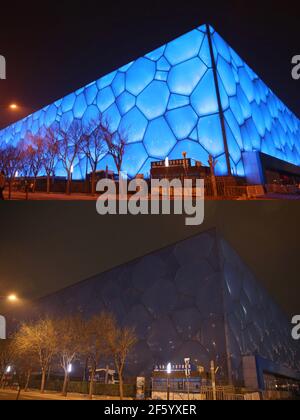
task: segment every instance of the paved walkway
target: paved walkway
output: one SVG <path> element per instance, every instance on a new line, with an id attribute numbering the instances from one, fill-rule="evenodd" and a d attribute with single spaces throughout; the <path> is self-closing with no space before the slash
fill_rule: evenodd
<path id="1" fill-rule="evenodd" d="M 36 193 L 28 193 L 28 200 L 33 201 L 96 201 L 97 197 L 90 194 L 84 194 L 76 193 L 68 195 L 61 193 L 51 193 L 49 194 L 41 192 Z M 22 192 L 13 192 L 11 199 L 13 200 L 22 201 L 26 200 L 26 195 Z M 8 194 L 6 191 L 4 194 L 5 199 L 8 200 Z"/>
<path id="2" fill-rule="evenodd" d="M 39 392 L 31 390 L 27 392 L 21 392 L 20 396 L 20 400 L 60 400 L 64 401 L 73 400 L 88 400 L 88 395 L 70 393 L 67 397 L 63 397 L 61 394 L 53 392 L 45 392 L 44 394 L 40 394 Z M 12 390 L 4 389 L 6 390 L 0 390 L 0 400 L 16 400 L 17 396 L 17 392 Z M 115 400 L 116 401 L 120 399 L 116 397 L 100 396 L 95 396 L 92 400 L 104 400 L 111 401 Z"/>
<path id="3" fill-rule="evenodd" d="M 99 197 L 99 195 L 92 196 L 91 194 L 80 193 L 76 193 L 68 195 L 61 193 L 51 193 L 49 194 L 41 192 L 35 193 L 28 193 L 28 201 L 72 201 L 96 201 Z M 270 193 L 263 196 L 260 196 L 255 199 L 251 199 L 252 201 L 259 200 L 257 201 L 266 200 L 282 200 L 295 201 L 300 200 L 300 194 L 282 194 Z M 13 192 L 11 200 L 16 201 L 25 201 L 26 197 L 25 193 L 21 192 Z M 242 196 L 240 199 L 236 198 L 232 199 L 228 198 L 223 198 L 219 197 L 215 200 L 246 200 Z M 7 201 L 8 199 L 8 193 L 9 192 L 5 191 L 4 196 Z M 210 201 L 214 200 L 211 196 L 205 200 Z"/>

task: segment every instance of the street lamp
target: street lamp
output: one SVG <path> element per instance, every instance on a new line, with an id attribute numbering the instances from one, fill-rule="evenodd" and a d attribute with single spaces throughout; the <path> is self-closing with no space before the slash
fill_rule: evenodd
<path id="1" fill-rule="evenodd" d="M 8 365 L 5 371 L 6 374 L 10 374 L 12 370 L 12 368 L 9 364 L 9 367 Z"/>
<path id="2" fill-rule="evenodd" d="M 13 103 L 9 105 L 9 109 L 15 111 L 19 109 L 19 106 L 15 103 Z"/>
<path id="3" fill-rule="evenodd" d="M 14 294 L 12 294 L 8 296 L 7 299 L 9 302 L 14 303 L 18 301 L 18 297 Z"/>
<path id="4" fill-rule="evenodd" d="M 16 294 L 9 294 L 11 295 L 4 296 L 0 296 L 0 300 L 5 300 L 9 302 L 10 303 L 16 303 L 18 300 L 18 298 Z"/>
<path id="5" fill-rule="evenodd" d="M 6 103 L 0 102 L 0 109 L 1 117 L 0 124 L 5 126 L 14 121 L 25 116 L 26 114 L 29 115 L 32 111 L 32 109 L 23 105 L 19 104 L 16 102 Z"/>
<path id="6" fill-rule="evenodd" d="M 190 368 L 190 358 L 186 358 L 184 359 L 185 367 L 185 372 L 187 384 L 188 398 L 189 401 L 190 399 L 190 385 L 189 380 L 191 371 Z"/>

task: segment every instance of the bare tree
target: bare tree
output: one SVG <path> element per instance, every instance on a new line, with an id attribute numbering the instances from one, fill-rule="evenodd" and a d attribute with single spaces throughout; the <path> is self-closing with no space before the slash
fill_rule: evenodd
<path id="1" fill-rule="evenodd" d="M 109 350 L 113 357 L 116 369 L 118 373 L 119 379 L 119 386 L 120 398 L 122 401 L 124 397 L 123 374 L 126 360 L 130 352 L 137 342 L 137 338 L 134 329 L 129 327 L 118 327 L 118 326 L 115 320 L 113 320 L 112 328 L 109 329 L 107 337 L 107 342 Z"/>
<path id="2" fill-rule="evenodd" d="M 25 348 L 21 345 L 19 345 L 18 339 L 19 335 L 17 333 L 14 338 L 15 354 L 15 362 L 19 378 L 24 378 L 24 391 L 27 392 L 28 390 L 33 370 L 39 365 L 39 361 L 36 354 L 33 350 L 29 348 Z"/>
<path id="3" fill-rule="evenodd" d="M 32 158 L 33 154 L 31 145 L 28 145 L 27 141 L 25 140 L 21 140 L 18 146 L 20 150 L 20 158 L 19 175 L 21 176 L 25 183 L 25 187 L 26 199 L 28 199 L 28 187 L 29 179 L 32 175 Z"/>
<path id="4" fill-rule="evenodd" d="M 88 339 L 86 343 L 86 353 L 88 358 L 90 371 L 90 375 L 89 398 L 92 399 L 93 398 L 94 386 L 95 377 L 97 368 L 102 360 L 108 353 L 107 338 L 109 333 L 111 329 L 114 325 L 111 315 L 103 312 L 99 315 L 94 317 L 88 322 L 88 326 L 87 331 Z"/>
<path id="5" fill-rule="evenodd" d="M 30 353 L 36 357 L 40 366 L 42 374 L 41 387 L 40 389 L 41 393 L 45 393 L 46 377 L 47 373 L 51 364 L 52 359 L 56 350 L 57 342 L 56 330 L 53 320 L 49 319 L 45 319 L 31 324 L 22 324 L 22 325 L 16 336 L 17 349 L 19 353 Z"/>
<path id="6" fill-rule="evenodd" d="M 127 133 L 124 131 L 113 133 L 110 127 L 109 121 L 101 120 L 101 126 L 103 134 L 108 150 L 108 152 L 112 157 L 115 163 L 119 175 L 121 173 L 123 164 L 123 160 L 128 142 Z"/>
<path id="7" fill-rule="evenodd" d="M 50 127 L 46 129 L 45 135 L 41 138 L 43 138 L 42 159 L 42 165 L 45 170 L 47 178 L 47 194 L 50 194 L 51 186 L 51 177 L 55 175 L 55 166 L 57 162 L 58 155 L 59 149 L 59 144 L 58 140 L 59 136 L 58 130 L 54 127 Z"/>
<path id="8" fill-rule="evenodd" d="M 2 387 L 4 386 L 5 382 L 6 371 L 9 365 L 14 361 L 15 355 L 15 348 L 11 339 L 8 339 L 4 340 L 0 340 L 0 379 L 1 379 L 0 383 Z"/>
<path id="9" fill-rule="evenodd" d="M 31 172 L 33 176 L 34 180 L 33 187 L 33 192 L 35 192 L 37 178 L 40 172 L 43 167 L 43 161 L 44 143 L 43 139 L 40 135 L 36 135 L 34 136 L 30 136 L 30 142 L 28 146 L 28 153 L 31 164 Z"/>
<path id="10" fill-rule="evenodd" d="M 61 319 L 60 319 L 55 322 L 57 334 L 57 355 L 59 359 L 60 366 L 61 366 L 64 372 L 64 380 L 62 392 L 63 396 L 67 396 L 67 389 L 69 380 L 70 368 L 73 362 L 84 352 L 86 341 L 86 323 L 81 317 L 77 316 L 73 317 L 71 316 Z"/>
<path id="11" fill-rule="evenodd" d="M 5 169 L 6 155 L 5 151 L 6 145 L 6 143 L 2 142 L 0 145 L 0 171 L 4 171 Z"/>
<path id="12" fill-rule="evenodd" d="M 13 182 L 18 172 L 21 168 L 22 156 L 22 151 L 19 145 L 16 146 L 12 145 L 7 145 L 3 149 L 1 153 L 2 164 L 5 175 L 8 180 L 9 186 L 9 199 L 11 199 L 12 187 Z"/>
<path id="13" fill-rule="evenodd" d="M 89 125 L 85 129 L 85 133 L 83 136 L 81 144 L 81 149 L 86 157 L 91 168 L 91 177 L 92 175 L 91 184 L 92 194 L 94 195 L 96 191 L 96 173 L 98 165 L 101 159 L 107 151 L 107 145 L 104 137 L 102 117 L 100 115 L 99 120 L 92 120 Z"/>
<path id="14" fill-rule="evenodd" d="M 68 127 L 61 126 L 59 129 L 59 141 L 58 154 L 64 168 L 67 174 L 67 180 L 66 193 L 69 194 L 71 193 L 71 189 L 72 175 L 75 160 L 79 153 L 84 135 L 84 131 L 82 126 L 82 122 L 78 120 L 74 120 L 70 126 Z"/>

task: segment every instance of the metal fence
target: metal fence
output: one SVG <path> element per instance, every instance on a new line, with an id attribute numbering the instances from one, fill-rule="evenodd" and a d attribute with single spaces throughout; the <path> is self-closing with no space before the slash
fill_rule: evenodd
<path id="1" fill-rule="evenodd" d="M 211 401 L 215 400 L 220 401 L 242 401 L 251 399 L 257 399 L 257 395 L 253 398 L 249 395 L 238 393 L 233 387 L 217 387 L 215 390 L 211 387 L 200 387 L 196 392 L 191 390 L 191 392 L 175 390 L 171 389 L 169 393 L 165 390 L 159 389 L 152 390 L 152 399 L 157 400 L 165 400 L 176 401 L 180 400 L 187 401 L 187 400 L 194 401 L 196 400 L 201 401 Z"/>
<path id="2" fill-rule="evenodd" d="M 272 184 L 267 184 L 266 187 L 266 189 L 268 193 L 287 194 L 296 194 L 300 191 L 297 185 L 290 185 Z"/>
<path id="3" fill-rule="evenodd" d="M 203 394 L 203 400 L 213 400 L 215 399 L 219 401 L 224 401 L 245 400 L 245 395 L 236 393 L 234 388 L 230 387 L 216 387 L 216 388 L 215 392 L 212 387 L 201 387 L 200 392 L 202 396 Z"/>

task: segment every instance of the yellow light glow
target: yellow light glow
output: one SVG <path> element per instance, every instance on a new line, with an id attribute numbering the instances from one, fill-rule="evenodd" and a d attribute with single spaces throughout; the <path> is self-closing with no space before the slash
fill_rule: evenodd
<path id="1" fill-rule="evenodd" d="M 16 295 L 14 294 L 10 294 L 12 295 L 9 295 L 7 299 L 8 299 L 8 301 L 13 303 L 17 301 L 18 299 Z"/>
<path id="2" fill-rule="evenodd" d="M 8 107 L 12 110 L 17 110 L 18 109 L 18 105 L 14 103 L 13 103 Z"/>

